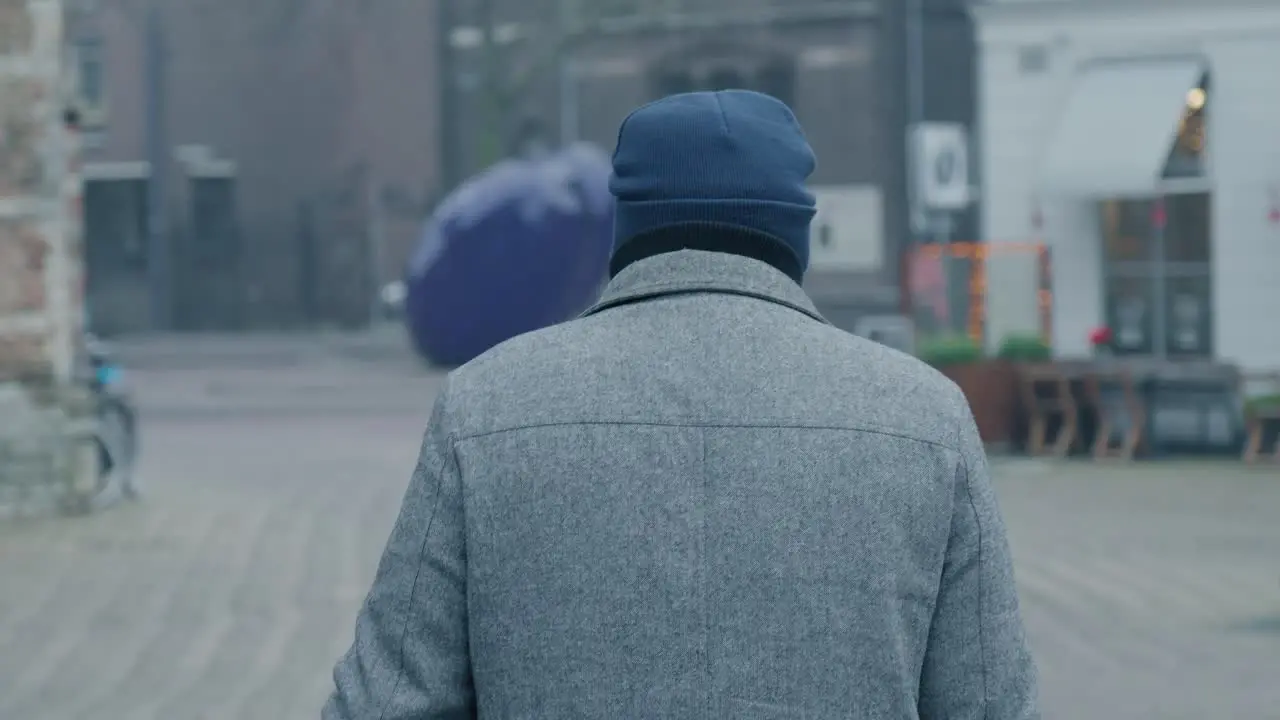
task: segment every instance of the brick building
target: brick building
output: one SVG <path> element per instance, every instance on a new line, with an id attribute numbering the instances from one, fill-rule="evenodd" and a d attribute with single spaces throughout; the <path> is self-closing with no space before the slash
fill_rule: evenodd
<path id="1" fill-rule="evenodd" d="M 317 323 L 351 325 L 366 321 L 375 285 L 396 276 L 437 193 L 434 3 L 417 0 L 342 1 L 244 0 L 97 0 L 82 4 L 69 35 L 78 59 L 86 124 L 86 204 L 90 310 L 96 327 L 108 333 L 148 331 L 158 324 L 181 330 L 232 330 Z M 147 194 L 147 182 L 155 162 L 164 192 Z M 163 227 L 158 244 L 147 230 L 153 221 Z M 164 211 L 151 215 L 152 201 Z"/>
<path id="2" fill-rule="evenodd" d="M 91 447 L 80 441 L 82 424 L 90 409 L 86 390 L 73 381 L 83 317 L 77 142 L 65 123 L 68 89 L 63 39 L 64 18 L 61 0 L 0 0 L 0 515 L 31 500 L 35 489 L 82 488 L 94 478 Z M 58 498 L 68 500 L 74 496 L 59 492 Z"/>
<path id="3" fill-rule="evenodd" d="M 68 378 L 72 368 L 73 353 L 80 327 L 80 250 L 76 206 L 78 191 L 73 149 L 74 139 L 63 123 L 65 90 L 61 3 L 56 0 L 1 0 L 0 5 L 0 380 L 26 376 Z"/>

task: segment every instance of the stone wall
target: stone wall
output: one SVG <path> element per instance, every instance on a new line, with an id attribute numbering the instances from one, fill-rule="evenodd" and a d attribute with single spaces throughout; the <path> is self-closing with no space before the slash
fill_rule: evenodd
<path id="1" fill-rule="evenodd" d="M 78 180 L 76 140 L 63 119 L 69 101 L 68 59 L 63 38 L 63 0 L 0 0 L 0 507 L 5 504 L 4 490 L 8 487 L 83 481 L 85 473 L 71 456 L 76 443 L 67 441 L 68 430 L 82 421 L 88 409 L 84 390 L 73 381 L 74 360 L 83 322 Z"/>

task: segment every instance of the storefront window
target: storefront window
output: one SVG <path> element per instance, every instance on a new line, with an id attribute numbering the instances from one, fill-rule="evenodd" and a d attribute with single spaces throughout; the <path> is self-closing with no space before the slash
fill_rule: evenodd
<path id="1" fill-rule="evenodd" d="M 1149 355 L 1154 353 L 1154 320 L 1153 305 L 1154 287 L 1149 274 L 1142 273 L 1133 275 L 1117 274 L 1108 278 L 1106 304 L 1108 327 L 1112 328 L 1115 353 L 1125 355 Z"/>
<path id="2" fill-rule="evenodd" d="M 1210 279 L 1206 276 L 1171 277 L 1167 282 L 1167 290 L 1168 353 L 1169 357 L 1201 357 L 1211 355 L 1211 336 L 1212 328 L 1210 308 Z"/>
<path id="3" fill-rule="evenodd" d="M 1107 322 L 1114 332 L 1117 353 L 1128 355 L 1164 354 L 1169 357 L 1202 357 L 1212 355 L 1211 235 L 1210 200 L 1208 193 L 1192 193 L 1155 200 L 1111 200 L 1099 204 L 1106 273 L 1105 297 Z"/>
<path id="4" fill-rule="evenodd" d="M 1153 202 L 1146 200 L 1115 199 L 1101 202 L 1101 224 L 1105 258 L 1109 263 L 1120 262 L 1145 262 L 1151 258 L 1151 217 L 1153 209 Z"/>
<path id="5" fill-rule="evenodd" d="M 1210 197 L 1208 193 L 1194 193 L 1170 196 L 1166 200 L 1168 219 L 1164 234 L 1165 251 L 1164 255 L 1171 263 L 1208 263 L 1210 259 Z"/>
<path id="6" fill-rule="evenodd" d="M 1176 136 L 1168 158 L 1164 174 L 1165 178 L 1178 178 L 1201 177 L 1205 175 L 1206 137 L 1206 115 L 1209 98 L 1208 78 L 1206 76 L 1199 85 L 1188 92 L 1185 109 L 1179 123 Z"/>

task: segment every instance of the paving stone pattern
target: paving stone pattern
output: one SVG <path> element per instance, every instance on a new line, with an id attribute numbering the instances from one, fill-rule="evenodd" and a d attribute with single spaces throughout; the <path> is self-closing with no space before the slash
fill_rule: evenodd
<path id="1" fill-rule="evenodd" d="M 374 383 L 363 368 L 222 373 L 172 370 L 166 381 L 176 385 L 263 388 L 242 404 L 194 393 L 173 399 L 145 425 L 144 503 L 81 519 L 0 522 L 0 718 L 18 720 L 288 720 L 318 717 L 333 661 L 349 642 L 353 619 L 409 476 L 435 379 L 386 372 Z M 1042 671 L 1046 719 L 1129 720 L 1280 719 L 1280 468 L 1246 471 L 1231 463 L 1106 466 L 997 462 L 1002 503 L 1010 524 L 1026 616 Z M 292 392 L 305 377 L 310 392 Z"/>

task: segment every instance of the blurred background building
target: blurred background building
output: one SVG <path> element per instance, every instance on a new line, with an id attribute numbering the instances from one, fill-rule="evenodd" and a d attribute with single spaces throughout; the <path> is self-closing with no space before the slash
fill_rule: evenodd
<path id="1" fill-rule="evenodd" d="M 919 120 L 974 121 L 973 34 L 964 0 L 630 0 L 385 0 L 378 2 L 322 0 L 83 0 L 75 6 L 68 35 L 78 70 L 85 159 L 90 308 L 95 326 L 107 333 L 155 329 L 226 330 L 320 324 L 359 325 L 368 319 L 376 286 L 399 276 L 421 222 L 438 198 L 457 183 L 536 136 L 549 143 L 585 139 L 611 151 L 619 122 L 631 108 L 662 95 L 692 89 L 746 87 L 773 93 L 795 108 L 821 160 L 813 183 L 820 202 L 810 291 L 834 320 L 847 326 L 864 313 L 899 309 L 903 253 L 916 235 L 909 224 L 906 126 Z M 966 211 L 955 220 L 954 237 L 976 239 L 975 217 Z"/>
<path id="2" fill-rule="evenodd" d="M 909 222 L 906 131 L 909 124 L 926 120 L 972 124 L 974 114 L 973 35 L 965 1 L 957 0 L 450 0 L 442 4 L 445 32 L 442 160 L 448 177 L 462 176 L 494 160 L 515 123 L 534 117 L 554 140 L 587 140 L 611 151 L 620 122 L 633 107 L 668 94 L 699 89 L 746 88 L 767 92 L 787 102 L 799 117 L 820 160 L 811 184 L 820 204 L 808 290 L 831 320 L 850 329 L 865 314 L 899 311 L 903 253 L 915 237 Z M 960 239 L 975 239 L 974 215 L 962 212 L 951 231 Z"/>
<path id="3" fill-rule="evenodd" d="M 980 3 L 975 10 L 979 41 L 979 102 L 983 225 L 989 239 L 1042 238 L 1052 253 L 1056 287 L 1052 340 L 1057 353 L 1086 355 L 1091 327 L 1111 326 L 1119 353 L 1184 358 L 1220 358 L 1259 368 L 1280 366 L 1280 333 L 1260 330 L 1259 321 L 1280 304 L 1280 133 L 1280 76 L 1273 71 L 1280 59 L 1280 3 L 1263 0 L 1164 1 L 1152 0 L 1009 0 Z M 1027 277 L 1014 271 L 991 280 L 990 325 L 1004 330 L 1033 327 L 1035 310 L 1022 301 Z"/>
<path id="4" fill-rule="evenodd" d="M 90 310 L 96 327 L 105 334 L 156 329 L 219 331 L 321 324 L 348 326 L 366 323 L 375 289 L 385 278 L 397 276 L 423 218 L 440 190 L 436 138 L 438 107 L 435 3 L 418 0 L 170 0 L 82 0 L 72 6 L 68 39 L 78 68 L 84 159 Z"/>
<path id="5" fill-rule="evenodd" d="M 864 315 L 902 311 L 929 283 L 947 288 L 936 297 L 942 330 L 980 332 L 989 345 L 1014 332 L 1048 332 L 1060 354 L 1087 353 L 1090 327 L 1112 325 L 1121 352 L 1189 357 L 1217 356 L 1280 365 L 1280 335 L 1255 332 L 1248 313 L 1275 304 L 1280 201 L 1271 118 L 1276 92 L 1267 72 L 1280 6 L 1260 0 L 1166 2 L 1162 0 L 467 0 L 352 2 L 333 0 L 81 0 L 71 5 L 66 38 L 76 72 L 84 164 L 88 299 L 95 326 L 107 333 L 156 329 L 221 330 L 322 325 L 358 326 L 368 321 L 378 286 L 400 277 L 424 217 L 455 184 L 528 144 L 586 140 L 611 151 L 621 118 L 640 103 L 685 90 L 743 86 L 772 93 L 793 106 L 820 158 L 812 184 L 820 203 L 809 290 L 829 317 L 851 330 Z M 980 193 L 949 216 L 942 231 L 921 220 L 907 139 L 913 126 L 946 122 L 973 139 L 970 178 Z M 913 248 L 934 240 L 978 242 L 957 272 L 914 261 Z M 1050 307 L 1042 300 L 1049 275 L 1057 289 Z M 1023 248 L 997 261 L 1003 246 Z"/>
<path id="6" fill-rule="evenodd" d="M 0 394 L 3 407 L 10 382 L 39 380 L 41 384 L 69 378 L 80 329 L 81 243 L 75 138 L 65 129 L 63 100 L 71 89 L 64 81 L 63 18 L 57 3 L 0 3 Z M 6 419 L 0 406 L 0 426 Z"/>

